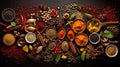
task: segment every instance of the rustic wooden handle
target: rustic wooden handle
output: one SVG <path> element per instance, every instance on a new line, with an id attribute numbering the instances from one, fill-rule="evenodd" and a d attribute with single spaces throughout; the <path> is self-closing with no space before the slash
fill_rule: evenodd
<path id="1" fill-rule="evenodd" d="M 14 30 L 21 28 L 21 25 L 19 25 L 15 27 L 11 27 L 10 29 L 5 29 L 2 31 L 7 32 Z"/>
<path id="2" fill-rule="evenodd" d="M 118 21 L 109 21 L 107 22 L 103 22 L 102 25 L 111 24 L 118 24 L 120 22 Z"/>
<path id="3" fill-rule="evenodd" d="M 69 46 L 71 49 L 74 55 L 75 54 L 77 53 L 77 52 L 75 47 L 73 43 L 72 42 L 68 42 Z"/>
<path id="4" fill-rule="evenodd" d="M 118 41 L 110 41 L 110 43 L 118 43 Z"/>

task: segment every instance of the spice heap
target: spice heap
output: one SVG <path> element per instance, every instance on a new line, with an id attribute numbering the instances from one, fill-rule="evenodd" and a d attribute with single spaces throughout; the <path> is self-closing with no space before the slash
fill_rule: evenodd
<path id="1" fill-rule="evenodd" d="M 117 22 L 116 12 L 114 8 L 107 7 L 102 9 L 97 9 L 89 7 L 84 7 L 73 3 L 74 4 L 71 4 L 65 5 L 61 7 L 53 8 L 48 7 L 45 5 L 41 4 L 38 6 L 31 8 L 20 7 L 15 9 L 14 11 L 16 16 L 15 16 L 14 20 L 12 20 L 6 23 L 7 24 L 0 22 L 0 24 L 6 29 L 2 29 L 5 34 L 4 33 L 3 39 L 3 43 L 0 50 L 5 57 L 17 63 L 22 63 L 27 59 L 29 59 L 35 62 L 53 62 L 57 63 L 66 61 L 69 63 L 73 62 L 74 63 L 79 62 L 79 61 L 83 62 L 88 59 L 96 59 L 98 55 L 102 55 L 105 51 L 103 50 L 107 49 L 109 50 L 105 53 L 113 55 L 112 57 L 114 57 L 117 55 L 117 51 L 113 50 L 114 53 L 109 53 L 112 51 L 108 49 L 115 49 L 113 48 L 106 48 L 107 45 L 111 45 L 111 41 L 115 39 L 114 45 L 118 44 L 117 40 L 118 39 L 114 37 L 117 36 L 119 32 L 119 29 L 117 25 L 111 25 L 102 26 L 99 31 L 99 23 L 105 23 L 111 21 Z M 92 33 L 98 33 L 96 34 L 100 35 L 101 40 L 99 41 L 94 39 L 95 36 L 99 40 L 98 36 L 93 35 L 89 39 L 90 34 L 94 34 Z M 93 20 L 93 19 L 97 19 L 99 22 Z M 91 42 L 97 42 L 97 41 L 99 42 L 94 44 Z M 4 19 L 2 21 L 6 22 Z"/>
<path id="2" fill-rule="evenodd" d="M 23 50 L 17 46 L 15 45 L 14 45 L 10 47 L 4 46 L 1 48 L 1 53 L 2 51 L 3 55 L 7 57 L 7 59 L 9 59 L 13 61 L 15 63 L 21 64 L 22 63 L 25 61 L 25 54 Z M 22 60 L 21 61 L 21 59 L 22 59 Z"/>

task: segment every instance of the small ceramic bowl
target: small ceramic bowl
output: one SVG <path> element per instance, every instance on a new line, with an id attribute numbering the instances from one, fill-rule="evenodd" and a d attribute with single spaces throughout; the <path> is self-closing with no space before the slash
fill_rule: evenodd
<path id="1" fill-rule="evenodd" d="M 113 58 L 111 57 L 115 57 L 118 53 L 118 49 L 116 45 L 112 44 L 111 44 L 106 47 L 105 52 L 107 56 Z"/>
<path id="2" fill-rule="evenodd" d="M 35 33 L 29 32 L 28 32 L 25 37 L 26 42 L 29 43 L 34 43 L 36 41 L 36 37 Z"/>
<path id="3" fill-rule="evenodd" d="M 94 44 L 98 44 L 100 41 L 100 35 L 98 33 L 94 32 L 89 35 L 89 39 L 90 43 Z"/>

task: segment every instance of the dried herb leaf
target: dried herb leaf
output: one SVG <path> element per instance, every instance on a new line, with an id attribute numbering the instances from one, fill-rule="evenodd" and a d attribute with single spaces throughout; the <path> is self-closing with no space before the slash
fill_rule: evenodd
<path id="1" fill-rule="evenodd" d="M 109 38 L 113 38 L 114 36 L 112 32 L 107 30 L 103 31 L 105 32 L 100 32 L 100 36 Z"/>
<path id="2" fill-rule="evenodd" d="M 91 19 L 92 17 L 92 15 L 87 13 L 85 13 L 82 15 L 88 19 Z"/>
<path id="3" fill-rule="evenodd" d="M 97 21 L 95 20 L 94 19 L 91 23 L 92 26 L 96 26 Z"/>
<path id="4" fill-rule="evenodd" d="M 81 55 L 81 60 L 84 61 L 85 60 L 86 52 L 87 51 L 83 51 Z"/>
<path id="5" fill-rule="evenodd" d="M 69 18 L 69 20 L 73 20 L 75 18 L 76 14 L 74 13 L 72 13 Z"/>
<path id="6" fill-rule="evenodd" d="M 16 26 L 16 23 L 15 22 L 11 22 L 12 27 L 13 26 Z"/>
<path id="7" fill-rule="evenodd" d="M 57 55 L 55 59 L 56 63 L 58 63 L 59 62 L 61 58 L 61 54 L 57 54 Z"/>

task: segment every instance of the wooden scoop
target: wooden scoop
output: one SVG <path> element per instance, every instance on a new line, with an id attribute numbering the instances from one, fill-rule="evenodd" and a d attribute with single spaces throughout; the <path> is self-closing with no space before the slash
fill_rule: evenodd
<path id="1" fill-rule="evenodd" d="M 100 32 L 101 27 L 108 24 L 118 24 L 120 22 L 118 21 L 114 21 L 102 22 L 99 21 L 100 24 L 98 32 L 99 30 Z"/>
<path id="2" fill-rule="evenodd" d="M 74 31 L 73 34 L 70 36 L 74 36 L 71 38 L 69 36 L 69 32 L 70 30 L 73 31 L 72 29 L 69 29 L 67 33 L 67 37 L 69 41 L 68 43 L 70 48 L 71 48 L 71 49 L 74 55 L 75 54 L 78 52 L 79 55 L 80 53 L 80 52 L 76 45 L 72 43 L 74 42 L 72 42 L 74 39 L 75 35 Z"/>
<path id="3" fill-rule="evenodd" d="M 106 22 L 100 22 L 101 26 L 103 26 L 107 24 L 118 24 L 120 22 L 118 21 L 110 21 Z"/>
<path id="4" fill-rule="evenodd" d="M 102 26 L 109 24 L 119 24 L 119 21 L 112 21 L 104 22 L 100 22 L 100 20 L 95 18 L 94 18 L 90 20 L 89 20 L 87 24 L 88 25 L 92 20 L 96 20 L 98 22 L 99 26 L 99 29 L 95 32 L 99 32 Z M 90 32 L 92 33 L 91 30 Z"/>

